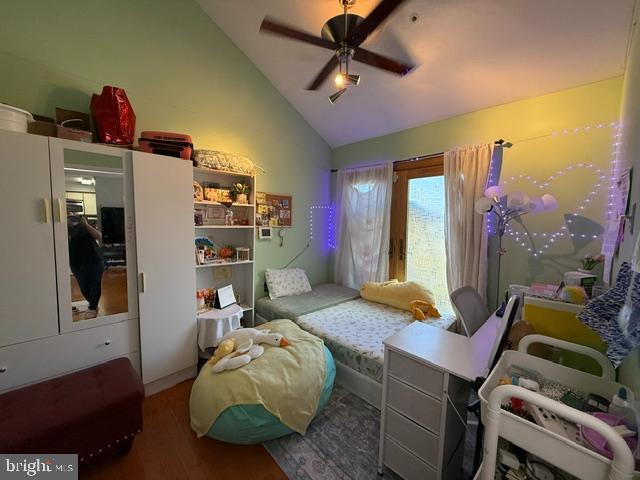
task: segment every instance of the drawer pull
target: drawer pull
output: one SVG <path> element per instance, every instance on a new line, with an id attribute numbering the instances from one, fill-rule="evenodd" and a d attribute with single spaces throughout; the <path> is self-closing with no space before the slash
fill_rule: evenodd
<path id="1" fill-rule="evenodd" d="M 104 344 L 105 346 L 109 346 L 111 343 L 111 341 L 109 340 L 105 340 Z"/>
<path id="2" fill-rule="evenodd" d="M 7 371 L 7 367 L 3 366 L 1 367 L 0 368 L 0 373 L 5 373 Z"/>

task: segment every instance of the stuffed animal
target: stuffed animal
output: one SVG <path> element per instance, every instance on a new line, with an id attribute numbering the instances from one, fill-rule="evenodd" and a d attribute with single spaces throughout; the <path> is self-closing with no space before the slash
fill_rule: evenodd
<path id="1" fill-rule="evenodd" d="M 562 290 L 560 294 L 560 299 L 567 302 L 580 305 L 584 305 L 589 302 L 589 298 L 584 288 L 579 286 L 565 286 Z"/>
<path id="2" fill-rule="evenodd" d="M 283 335 L 275 333 L 270 333 L 270 330 L 261 330 L 253 328 L 241 328 L 227 333 L 222 337 L 222 341 L 229 339 L 233 339 L 236 343 L 238 345 L 248 342 L 250 339 L 255 344 L 265 343 L 276 346 L 285 347 L 289 344 L 287 339 Z"/>
<path id="3" fill-rule="evenodd" d="M 370 301 L 384 304 L 413 313 L 415 319 L 424 319 L 419 316 L 426 314 L 431 317 L 440 318 L 440 314 L 435 307 L 435 298 L 432 292 L 419 283 L 414 281 L 400 282 L 395 279 L 385 282 L 366 282 L 362 285 L 360 293 L 363 298 Z M 419 305 L 420 314 L 416 312 L 415 305 Z M 422 308 L 428 304 L 429 308 Z M 417 301 L 421 303 L 414 303 Z"/>
<path id="4" fill-rule="evenodd" d="M 260 330 L 252 328 L 242 328 L 227 333 L 223 337 L 213 357 L 209 362 L 213 365 L 212 372 L 217 373 L 228 370 L 239 368 L 247 364 L 264 353 L 264 347 L 258 344 L 263 343 L 281 347 L 285 347 L 289 344 L 287 338 L 280 334 L 272 333 L 268 330 Z M 218 351 L 223 348 L 222 352 L 218 355 Z M 237 346 L 234 351 L 233 346 Z"/>
<path id="5" fill-rule="evenodd" d="M 207 363 L 214 365 L 220 361 L 224 357 L 228 355 L 234 351 L 235 347 L 235 339 L 228 339 L 220 342 L 214 353 L 214 355 L 209 359 Z"/>
<path id="6" fill-rule="evenodd" d="M 410 302 L 410 306 L 414 319 L 422 321 L 428 317 L 435 318 L 440 318 L 441 316 L 438 310 L 431 303 L 421 300 L 415 300 Z"/>
<path id="7" fill-rule="evenodd" d="M 215 363 L 212 369 L 213 373 L 219 373 L 225 370 L 232 370 L 243 366 L 249 363 L 254 359 L 260 357 L 264 352 L 264 348 L 260 345 L 254 345 L 252 340 L 250 340 L 238 346 L 237 350 L 225 356 Z"/>

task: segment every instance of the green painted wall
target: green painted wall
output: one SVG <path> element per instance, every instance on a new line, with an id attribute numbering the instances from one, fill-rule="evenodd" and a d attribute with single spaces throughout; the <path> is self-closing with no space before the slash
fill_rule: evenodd
<path id="1" fill-rule="evenodd" d="M 307 244 L 309 233 L 309 205 L 329 202 L 330 148 L 245 56 L 192 0 L 23 0 L 15 2 L 3 2 L 0 22 L 0 101 L 52 117 L 56 106 L 88 112 L 91 93 L 100 92 L 103 85 L 116 85 L 125 89 L 137 115 L 137 130 L 166 130 L 192 134 L 195 146 L 246 154 L 267 171 L 258 177 L 259 190 L 294 195 L 294 227 L 288 234 L 283 248 L 275 241 L 258 243 L 256 254 L 258 273 L 270 266 L 282 266 Z M 297 263 L 308 270 L 312 284 L 327 280 L 327 253 L 322 241 L 316 241 Z M 262 291 L 260 279 L 257 293 Z"/>
<path id="2" fill-rule="evenodd" d="M 531 179 L 519 179 L 509 184 L 507 190 L 519 190 L 534 194 L 536 187 L 530 182 L 535 178 L 541 181 L 570 165 L 593 163 L 593 169 L 576 168 L 569 174 L 549 181 L 548 190 L 558 198 L 561 207 L 555 212 L 525 217 L 524 224 L 539 235 L 534 239 L 539 249 L 545 242 L 540 234 L 559 230 L 566 224 L 563 215 L 575 210 L 598 182 L 594 170 L 609 171 L 614 130 L 608 124 L 618 121 L 623 78 L 618 77 L 547 95 L 494 107 L 334 149 L 333 154 L 333 168 L 341 168 L 347 166 L 405 159 L 444 151 L 460 145 L 492 142 L 500 137 L 516 143 L 512 149 L 505 149 L 502 179 L 523 174 Z M 578 259 L 588 252 L 599 252 L 601 244 L 600 239 L 567 237 L 551 244 L 544 255 L 535 258 L 525 249 L 531 245 L 525 240 L 506 239 L 505 245 L 508 251 L 501 270 L 501 288 L 511 283 L 528 284 L 534 281 L 558 283 L 563 272 L 580 266 Z M 597 194 L 580 212 L 585 217 L 583 231 L 596 233 L 604 223 L 607 184 L 605 180 Z M 594 128 L 574 132 L 575 128 L 582 128 L 588 126 Z M 490 271 L 490 282 L 496 273 Z M 605 124 L 604 128 L 596 128 L 598 124 Z"/>

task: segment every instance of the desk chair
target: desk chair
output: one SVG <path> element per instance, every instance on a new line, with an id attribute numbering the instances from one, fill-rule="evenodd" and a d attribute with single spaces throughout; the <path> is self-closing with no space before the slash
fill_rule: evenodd
<path id="1" fill-rule="evenodd" d="M 453 305 L 456 310 L 462 324 L 465 336 L 470 337 L 489 319 L 490 314 L 484 301 L 477 291 L 472 286 L 464 286 L 450 293 L 450 298 Z"/>
<path id="2" fill-rule="evenodd" d="M 506 307 L 497 334 L 496 339 L 489 357 L 488 364 L 489 368 L 487 374 L 492 371 L 495 367 L 507 342 L 508 335 L 515 318 L 519 305 L 520 299 L 516 294 L 510 297 Z M 474 452 L 473 473 L 475 474 L 479 468 L 481 460 L 482 447 L 484 428 L 480 416 L 480 410 L 481 404 L 479 399 L 468 405 L 468 411 L 472 412 L 476 417 L 478 422 Z M 477 393 L 486 379 L 478 376 L 472 386 L 473 390 Z"/>

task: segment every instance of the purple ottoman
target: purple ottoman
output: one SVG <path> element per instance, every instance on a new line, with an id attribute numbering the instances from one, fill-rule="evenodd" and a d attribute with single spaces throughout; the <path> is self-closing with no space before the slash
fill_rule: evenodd
<path id="1" fill-rule="evenodd" d="M 5 393 L 0 395 L 0 452 L 5 454 L 16 453 L 77 453 L 81 463 L 85 463 L 104 453 L 114 450 L 126 452 L 130 449 L 134 437 L 142 428 L 142 404 L 144 396 L 143 386 L 128 358 L 119 358 L 90 368 Z"/>

